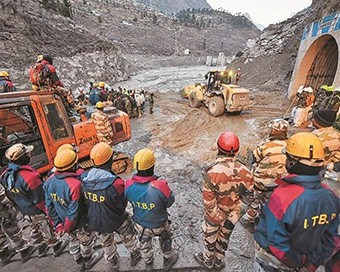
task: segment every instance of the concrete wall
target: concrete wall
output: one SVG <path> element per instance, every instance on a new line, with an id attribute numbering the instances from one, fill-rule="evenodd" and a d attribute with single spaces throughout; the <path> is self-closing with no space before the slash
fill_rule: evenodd
<path id="1" fill-rule="evenodd" d="M 299 86 L 304 85 L 310 85 L 313 89 L 318 88 L 324 84 L 336 86 L 340 86 L 340 55 L 339 51 L 340 47 L 340 12 L 338 12 L 327 16 L 305 27 L 302 37 L 297 57 L 289 88 L 289 96 L 292 97 L 296 92 Z"/>

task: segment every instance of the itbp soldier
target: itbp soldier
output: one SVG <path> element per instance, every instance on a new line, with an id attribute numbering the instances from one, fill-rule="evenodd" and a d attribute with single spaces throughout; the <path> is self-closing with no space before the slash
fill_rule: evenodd
<path id="1" fill-rule="evenodd" d="M 223 132 L 220 136 L 217 142 L 218 152 L 218 157 L 215 163 L 204 172 L 203 191 L 204 212 L 203 231 L 203 239 L 204 247 L 202 252 L 193 254 L 196 260 L 207 269 L 215 269 L 219 270 L 225 267 L 224 257 L 228 246 L 229 238 L 233 230 L 241 215 L 241 204 L 242 197 L 246 194 L 247 190 L 252 190 L 253 182 L 252 176 L 250 170 L 235 158 L 239 150 L 240 145 L 238 137 L 233 132 Z"/>

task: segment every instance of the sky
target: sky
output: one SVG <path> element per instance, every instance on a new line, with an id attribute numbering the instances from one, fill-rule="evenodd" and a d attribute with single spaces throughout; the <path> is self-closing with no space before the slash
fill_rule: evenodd
<path id="1" fill-rule="evenodd" d="M 290 17 L 294 14 L 308 6 L 312 3 L 312 0 L 205 0 L 215 9 L 222 8 L 229 11 L 230 13 L 234 14 L 238 12 L 245 13 L 249 13 L 251 17 L 254 22 L 259 23 L 266 27 L 270 24 L 279 22 L 284 20 Z"/>

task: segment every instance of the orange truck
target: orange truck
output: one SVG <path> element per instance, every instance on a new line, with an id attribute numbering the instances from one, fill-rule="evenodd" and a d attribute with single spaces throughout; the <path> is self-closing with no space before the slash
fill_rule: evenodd
<path id="1" fill-rule="evenodd" d="M 59 146 L 66 143 L 76 144 L 79 148 L 78 158 L 80 166 L 84 168 L 88 168 L 92 166 L 89 156 L 91 149 L 98 141 L 96 130 L 93 122 L 85 117 L 85 111 L 84 109 L 80 117 L 69 117 L 59 96 L 53 94 L 49 92 L 23 91 L 24 92 L 4 93 L 0 93 L 0 174 L 8 163 L 4 153 L 13 144 L 20 142 L 26 145 L 34 145 L 30 165 L 43 175 L 53 168 L 53 161 Z M 113 108 L 108 114 L 114 133 L 114 144 L 129 140 L 131 137 L 131 131 L 129 118 L 127 114 Z M 128 158 L 121 153 L 116 155 L 117 162 L 121 167 L 122 162 L 128 169 L 130 163 Z"/>

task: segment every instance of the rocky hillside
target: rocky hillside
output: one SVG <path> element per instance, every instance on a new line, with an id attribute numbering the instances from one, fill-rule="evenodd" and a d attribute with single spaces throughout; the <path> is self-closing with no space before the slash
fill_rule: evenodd
<path id="1" fill-rule="evenodd" d="M 239 58 L 236 58 L 232 64 L 233 68 L 241 67 L 244 73 L 243 84 L 248 87 L 263 91 L 270 90 L 280 90 L 287 91 L 291 76 L 293 71 L 304 26 L 324 16 L 340 9 L 340 2 L 337 0 L 330 0 L 326 1 L 318 0 L 314 0 L 310 7 L 298 13 L 294 16 L 281 23 L 271 25 L 265 29 L 258 38 L 249 40 L 246 49 L 238 54 Z"/>
<path id="2" fill-rule="evenodd" d="M 136 1 L 143 4 L 147 6 L 153 7 L 162 11 L 169 14 L 175 14 L 182 10 L 184 10 L 190 8 L 211 8 L 211 6 L 205 1 L 207 0 L 171 0 L 173 1 L 165 0 L 134 0 Z"/>
<path id="3" fill-rule="evenodd" d="M 88 81 L 104 80 L 110 83 L 121 81 L 127 78 L 130 72 L 129 63 L 122 57 L 122 53 L 133 55 L 139 54 L 144 55 L 174 56 L 183 55 L 184 49 L 189 49 L 193 56 L 199 56 L 203 62 L 205 56 L 222 52 L 231 56 L 246 46 L 247 39 L 258 37 L 259 31 L 245 16 L 234 16 L 226 12 L 214 11 L 209 8 L 189 9 L 180 13 L 175 16 L 167 15 L 158 10 L 130 0 L 33 0 L 29 1 L 19 0 L 5 0 L 0 3 L 3 13 L 0 20 L 0 68 L 9 71 L 14 82 L 21 88 L 30 88 L 28 72 L 37 55 L 47 52 L 53 54 L 56 66 L 62 81 L 68 87 L 74 89 L 86 85 Z"/>
<path id="4" fill-rule="evenodd" d="M 30 65 L 34 63 L 37 55 L 46 52 L 53 54 L 61 78 L 65 85 L 71 88 L 86 84 L 90 79 L 95 80 L 102 78 L 106 80 L 115 81 L 126 79 L 128 77 L 127 70 L 128 63 L 123 59 L 114 44 L 106 40 L 98 38 L 81 26 L 77 24 L 70 18 L 64 15 L 65 10 L 59 9 L 65 5 L 57 6 L 45 6 L 40 3 L 46 3 L 46 1 L 33 0 L 29 1 L 21 1 L 7 0 L 2 2 L 2 15 L 0 19 L 0 67 L 9 71 L 14 82 L 21 88 L 30 88 L 28 73 Z"/>
<path id="5" fill-rule="evenodd" d="M 125 53 L 134 54 L 163 55 L 169 56 L 183 54 L 184 49 L 188 48 L 193 55 L 200 56 L 204 56 L 223 52 L 228 55 L 233 55 L 246 45 L 247 40 L 258 36 L 260 32 L 245 16 L 234 16 L 226 12 L 214 11 L 208 8 L 204 9 L 190 9 L 177 14 L 176 16 L 168 16 L 156 9 L 151 8 L 137 2 L 120 0 L 110 1 L 88 1 L 85 5 L 83 0 L 73 0 L 74 20 L 77 24 L 85 27 L 94 35 L 99 35 L 112 42 Z"/>

